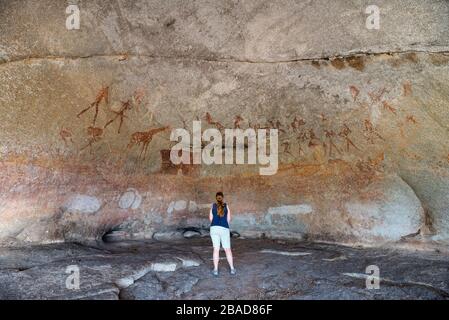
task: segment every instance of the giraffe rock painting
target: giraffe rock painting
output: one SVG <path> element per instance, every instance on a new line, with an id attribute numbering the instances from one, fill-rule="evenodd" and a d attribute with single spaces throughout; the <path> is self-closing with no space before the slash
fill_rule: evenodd
<path id="1" fill-rule="evenodd" d="M 125 102 L 122 102 L 122 107 L 117 111 L 113 111 L 114 114 L 115 112 L 115 117 L 110 120 L 105 124 L 104 129 L 105 129 L 111 124 L 118 118 L 119 118 L 119 123 L 118 132 L 116 133 L 120 134 L 120 132 L 124 119 L 124 118 L 128 117 L 125 114 L 125 112 L 132 109 L 132 106 L 130 100 L 129 100 Z"/>
<path id="2" fill-rule="evenodd" d="M 134 145 L 139 146 L 137 145 L 141 145 L 141 150 L 139 155 L 139 159 L 141 158 L 143 153 L 143 160 L 145 159 L 149 146 L 150 143 L 155 135 L 159 133 L 169 129 L 169 128 L 170 127 L 166 126 L 165 127 L 155 128 L 149 129 L 148 131 L 140 132 L 136 132 L 131 135 L 130 141 L 127 147 L 129 149 L 131 149 Z"/>
<path id="3" fill-rule="evenodd" d="M 95 108 L 95 112 L 92 125 L 95 126 L 99 110 L 99 106 L 103 100 L 107 105 L 109 102 L 109 87 L 107 86 L 102 88 L 101 88 L 96 97 L 94 102 L 91 103 L 88 107 L 84 109 L 80 112 L 77 115 L 78 118 L 83 114 L 92 108 Z"/>

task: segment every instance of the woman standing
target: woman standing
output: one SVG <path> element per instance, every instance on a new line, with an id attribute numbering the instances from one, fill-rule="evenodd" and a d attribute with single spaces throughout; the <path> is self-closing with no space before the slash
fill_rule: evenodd
<path id="1" fill-rule="evenodd" d="M 220 243 L 225 252 L 228 263 L 230 267 L 230 271 L 231 275 L 237 274 L 233 265 L 233 258 L 231 249 L 230 238 L 230 233 L 229 224 L 231 220 L 231 213 L 228 206 L 224 201 L 224 196 L 222 192 L 216 192 L 216 202 L 213 204 L 209 214 L 209 220 L 211 221 L 210 234 L 212 240 L 213 246 L 213 262 L 214 266 L 213 275 L 218 277 L 218 270 Z"/>

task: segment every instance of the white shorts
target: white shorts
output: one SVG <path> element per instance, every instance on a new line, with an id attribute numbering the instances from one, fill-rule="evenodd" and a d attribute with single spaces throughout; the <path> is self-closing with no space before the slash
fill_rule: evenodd
<path id="1" fill-rule="evenodd" d="M 211 226 L 210 229 L 210 234 L 214 248 L 220 248 L 220 242 L 224 249 L 228 249 L 231 248 L 230 239 L 230 230 L 227 228 L 219 226 Z"/>

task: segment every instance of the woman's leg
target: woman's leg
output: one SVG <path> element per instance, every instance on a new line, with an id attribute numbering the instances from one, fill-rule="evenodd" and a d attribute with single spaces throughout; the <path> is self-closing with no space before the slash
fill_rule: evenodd
<path id="1" fill-rule="evenodd" d="M 212 240 L 213 248 L 213 258 L 214 270 L 218 270 L 219 257 L 220 243 L 220 236 L 217 231 L 218 231 L 216 227 L 211 227 L 210 230 L 210 235 Z"/>
<path id="2" fill-rule="evenodd" d="M 234 269 L 233 260 L 232 252 L 231 248 L 226 248 L 224 249 L 225 251 L 227 260 L 229 265 L 231 269 Z"/>
<path id="3" fill-rule="evenodd" d="M 223 247 L 225 251 L 227 260 L 229 265 L 232 271 L 234 268 L 233 261 L 233 257 L 231 248 L 230 237 L 230 230 L 228 229 L 224 229 L 222 235 L 222 241 Z"/>
<path id="4" fill-rule="evenodd" d="M 213 253 L 213 258 L 214 270 L 218 270 L 219 256 L 219 254 L 220 248 L 215 248 L 214 246 Z"/>

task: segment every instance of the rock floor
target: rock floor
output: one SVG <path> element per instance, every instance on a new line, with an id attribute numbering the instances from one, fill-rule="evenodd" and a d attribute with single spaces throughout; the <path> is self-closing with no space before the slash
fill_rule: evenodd
<path id="1" fill-rule="evenodd" d="M 221 252 L 220 273 L 218 278 L 212 276 L 211 246 L 209 238 L 200 238 L 168 242 L 154 241 L 139 242 L 135 241 L 104 243 L 93 246 L 77 244 L 58 244 L 11 248 L 0 248 L 0 299 L 449 299 L 449 255 L 437 252 L 415 252 L 395 249 L 379 249 L 355 248 L 319 243 L 237 239 L 232 240 L 237 275 L 233 276 L 229 274 L 224 252 Z M 380 271 L 380 289 L 366 289 L 366 268 L 370 265 L 377 265 Z M 66 283 L 73 285 L 73 268 L 79 268 L 79 289 L 68 289 Z"/>

